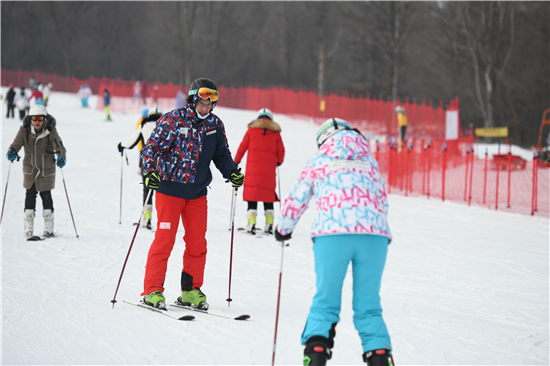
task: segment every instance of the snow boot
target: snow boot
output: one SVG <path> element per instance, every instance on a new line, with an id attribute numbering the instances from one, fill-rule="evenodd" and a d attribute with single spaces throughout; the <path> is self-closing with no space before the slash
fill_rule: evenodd
<path id="1" fill-rule="evenodd" d="M 247 211 L 247 213 L 248 223 L 246 229 L 247 232 L 252 234 L 253 235 L 257 234 L 256 233 L 256 226 L 257 210 L 251 209 Z"/>
<path id="2" fill-rule="evenodd" d="M 393 357 L 391 355 L 389 350 L 385 349 L 372 350 L 374 351 L 365 352 L 363 355 L 363 361 L 367 363 L 368 366 L 392 366 L 394 365 L 393 361 Z"/>
<path id="3" fill-rule="evenodd" d="M 145 208 L 144 216 L 143 216 L 141 224 L 142 227 L 145 227 L 151 230 L 152 228 L 151 220 L 152 216 L 152 205 L 146 205 Z"/>
<path id="4" fill-rule="evenodd" d="M 273 235 L 273 230 L 274 214 L 274 210 L 270 209 L 266 210 L 265 211 L 265 225 L 264 232 L 268 234 Z"/>
<path id="5" fill-rule="evenodd" d="M 331 351 L 328 347 L 326 343 L 318 341 L 310 342 L 312 343 L 307 342 L 304 352 L 303 366 L 325 366 L 328 359 L 330 359 L 332 355 Z"/>
<path id="6" fill-rule="evenodd" d="M 196 307 L 199 309 L 207 310 L 209 306 L 206 300 L 206 296 L 198 287 L 190 291 L 182 291 L 182 296 L 177 299 L 179 303 L 184 305 Z"/>
<path id="7" fill-rule="evenodd" d="M 166 300 L 163 294 L 160 290 L 156 290 L 147 295 L 143 297 L 143 302 L 147 305 L 149 305 L 153 307 L 166 310 Z"/>
<path id="8" fill-rule="evenodd" d="M 43 211 L 44 223 L 43 236 L 46 237 L 50 237 L 54 235 L 54 215 L 52 210 L 50 209 L 44 209 Z"/>
<path id="9" fill-rule="evenodd" d="M 33 228 L 35 213 L 33 209 L 26 209 L 24 213 L 24 234 L 26 238 L 29 238 L 33 236 Z"/>

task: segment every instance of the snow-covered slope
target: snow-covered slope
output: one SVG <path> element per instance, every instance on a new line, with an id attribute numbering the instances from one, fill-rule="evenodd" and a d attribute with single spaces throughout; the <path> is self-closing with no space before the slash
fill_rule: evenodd
<path id="1" fill-rule="evenodd" d="M 131 135 L 140 116 L 113 114 L 113 122 L 104 122 L 104 112 L 81 108 L 74 94 L 53 93 L 49 110 L 57 119 L 59 132 L 67 149 L 67 163 L 63 173 L 79 238 L 75 235 L 60 169 L 53 195 L 58 237 L 38 242 L 27 242 L 22 237 L 24 195 L 21 162 L 12 163 L 2 225 L 2 365 L 148 365 L 268 365 L 272 356 L 281 248 L 272 238 L 257 239 L 235 232 L 230 308 L 227 303 L 229 284 L 231 188 L 213 167 L 214 180 L 208 193 L 209 207 L 208 254 L 204 290 L 212 307 L 233 314 L 249 313 L 252 319 L 242 322 L 197 314 L 193 322 L 181 322 L 125 304 L 121 300 L 140 300 L 146 255 L 154 234 L 140 228 L 125 270 L 114 309 L 111 303 L 141 208 L 142 194 L 136 149 L 127 152 L 129 166 L 117 151 L 117 143 Z M 448 202 L 390 195 L 390 224 L 395 237 L 390 247 L 382 288 L 382 306 L 392 340 L 396 365 L 488 365 L 549 364 L 549 219 L 504 213 Z M 300 337 L 315 289 L 314 267 L 309 230 L 313 220 L 313 210 L 308 210 L 298 226 L 289 247 L 285 247 L 276 364 L 300 365 L 303 351 Z M 280 169 L 281 194 L 284 198 L 310 155 L 315 152 L 314 123 L 277 115 L 288 157 Z M 351 296 L 351 272 L 347 275 L 343 295 L 342 311 L 330 365 L 361 365 L 361 343 L 352 323 Z M 255 112 L 217 108 L 216 112 L 225 123 L 231 150 L 234 154 Z M 165 286 L 168 302 L 178 297 L 183 247 L 181 227 L 169 265 Z M 2 200 L 10 165 L 4 156 L 20 125 L 20 120 L 6 119 L 2 111 Z M 244 226 L 246 206 L 239 191 L 235 226 Z M 38 197 L 35 230 L 42 231 L 41 202 Z M 121 171 L 122 175 L 122 222 L 119 226 Z M 263 225 L 263 212 L 260 207 L 259 223 Z"/>

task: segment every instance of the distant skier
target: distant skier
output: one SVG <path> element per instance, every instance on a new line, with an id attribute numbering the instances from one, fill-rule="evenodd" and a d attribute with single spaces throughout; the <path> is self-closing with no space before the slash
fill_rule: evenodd
<path id="1" fill-rule="evenodd" d="M 118 145 L 118 150 L 121 154 L 124 149 L 131 149 L 140 143 L 146 144 L 151 134 L 155 128 L 158 120 L 162 115 L 162 111 L 157 107 L 153 107 L 148 113 L 147 117 L 143 118 L 140 126 L 128 140 L 120 142 Z M 154 192 L 152 192 L 146 206 L 144 216 L 142 219 L 141 225 L 149 229 L 152 229 L 151 223 L 152 215 L 152 205 Z M 145 183 L 145 176 L 142 175 L 143 179 L 143 201 L 142 205 L 144 205 L 150 190 Z"/>
<path id="2" fill-rule="evenodd" d="M 187 100 L 187 108 L 177 109 L 165 114 L 157 121 L 157 125 L 144 148 L 142 156 L 146 187 L 156 190 L 157 229 L 148 254 L 144 283 L 143 300 L 146 304 L 159 308 L 165 307 L 164 286 L 168 260 L 175 242 L 180 219 L 185 231 L 185 251 L 183 255 L 183 268 L 181 276 L 181 295 L 179 302 L 203 308 L 208 308 L 206 296 L 201 290 L 203 283 L 207 249 L 206 233 L 207 227 L 207 188 L 212 180 L 210 165 L 212 161 L 225 179 L 232 181 L 233 187 L 241 187 L 244 181 L 244 175 L 238 169 L 231 156 L 223 123 L 212 111 L 219 97 L 216 85 L 210 79 L 200 78 L 191 84 Z"/>
<path id="3" fill-rule="evenodd" d="M 353 299 L 354 323 L 362 342 L 363 360 L 370 366 L 393 366 L 392 349 L 389 333 L 382 317 L 379 292 L 391 235 L 387 219 L 388 206 L 385 183 L 380 174 L 377 161 L 370 155 L 369 143 L 363 135 L 342 119 L 331 118 L 320 127 L 316 135 L 319 150 L 308 162 L 283 204 L 275 233 L 276 241 L 288 241 L 300 218 L 308 206 L 310 200 L 314 197 L 316 210 L 315 219 L 311 233 L 313 244 L 317 288 L 301 339 L 304 349 L 304 365 L 325 365 L 327 359 L 331 358 L 336 326 L 340 319 L 342 287 L 350 261 L 353 273 Z"/>
<path id="4" fill-rule="evenodd" d="M 399 140 L 398 151 L 401 152 L 404 143 L 406 138 L 406 132 L 408 124 L 408 122 L 407 117 L 405 113 L 405 109 L 401 106 L 396 106 L 395 111 L 397 113 L 397 117 L 399 133 Z"/>
<path id="5" fill-rule="evenodd" d="M 6 118 L 10 118 L 11 114 L 11 118 L 15 118 L 14 116 L 15 102 L 14 102 L 16 95 L 13 84 L 11 84 L 10 83 L 8 92 L 6 93 L 6 97 L 7 111 Z"/>
<path id="6" fill-rule="evenodd" d="M 141 86 L 139 81 L 135 81 L 135 83 L 133 89 L 133 96 L 132 103 L 134 103 L 137 99 L 139 103 L 139 101 L 141 97 L 141 90 L 142 86 Z"/>
<path id="7" fill-rule="evenodd" d="M 14 102 L 19 112 L 19 116 L 21 121 L 23 120 L 26 114 L 29 107 L 28 106 L 28 97 L 26 93 L 25 88 L 24 86 L 21 86 L 20 91 L 16 96 L 14 100 Z"/>
<path id="8" fill-rule="evenodd" d="M 248 217 L 247 231 L 255 236 L 256 230 L 257 206 L 260 201 L 264 203 L 265 221 L 264 233 L 273 234 L 274 210 L 274 202 L 280 201 L 276 191 L 276 168 L 283 163 L 285 154 L 284 144 L 280 135 L 281 129 L 279 125 L 273 121 L 273 114 L 268 108 L 261 108 L 258 113 L 255 120 L 248 124 L 248 129 L 235 155 L 235 163 L 239 164 L 247 150 L 246 177 L 244 185 L 243 199 L 248 202 L 247 219 Z"/>
<path id="9" fill-rule="evenodd" d="M 30 108 L 31 107 L 35 105 L 40 105 L 44 106 L 43 95 L 41 91 L 36 88 L 32 91 L 31 95 L 28 100 Z"/>
<path id="10" fill-rule="evenodd" d="M 87 83 L 82 85 L 81 85 L 79 90 L 77 93 L 78 97 L 80 98 L 82 107 L 87 108 L 89 107 L 88 102 L 88 98 L 92 95 L 92 91 L 88 84 Z"/>
<path id="11" fill-rule="evenodd" d="M 111 95 L 108 89 L 104 89 L 104 96 L 103 94 L 104 100 L 104 109 L 106 113 L 106 119 L 107 121 L 111 121 L 110 110 L 111 99 Z"/>
<path id="12" fill-rule="evenodd" d="M 50 82 L 43 87 L 42 91 L 44 103 L 44 107 L 48 105 L 49 98 L 51 94 L 51 91 L 53 86 L 51 82 Z"/>
<path id="13" fill-rule="evenodd" d="M 25 117 L 21 126 L 13 142 L 8 149 L 7 157 L 10 162 L 17 158 L 17 152 L 23 147 L 25 152 L 23 163 L 23 185 L 26 190 L 26 194 L 24 210 L 24 235 L 28 238 L 33 237 L 33 228 L 36 204 L 36 196 L 39 191 L 42 200 L 44 221 L 43 236 L 49 236 L 54 235 L 54 210 L 51 190 L 55 188 L 56 165 L 61 168 L 66 164 L 66 150 L 56 129 L 56 120 L 49 114 L 44 106 L 36 105 L 29 109 L 29 115 Z"/>

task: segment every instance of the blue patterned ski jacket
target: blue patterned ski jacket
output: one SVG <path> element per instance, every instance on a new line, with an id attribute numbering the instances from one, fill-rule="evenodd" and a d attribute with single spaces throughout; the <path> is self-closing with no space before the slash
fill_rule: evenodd
<path id="1" fill-rule="evenodd" d="M 143 149 L 142 158 L 142 168 L 143 174 L 150 172 L 158 172 L 162 178 L 157 191 L 170 196 L 188 199 L 194 199 L 207 194 L 207 186 L 212 182 L 212 174 L 210 170 L 210 163 L 213 162 L 224 178 L 229 179 L 231 171 L 238 169 L 232 158 L 226 136 L 223 122 L 215 115 L 211 113 L 205 120 L 198 119 L 190 108 L 177 109 L 165 114 L 157 121 L 157 125 Z"/>
<path id="2" fill-rule="evenodd" d="M 341 131 L 330 137 L 319 149 L 316 155 L 309 159 L 298 180 L 291 189 L 282 206 L 278 221 L 278 231 L 284 235 L 291 233 L 308 206 L 310 200 L 314 197 L 316 210 L 314 224 L 311 230 L 311 237 L 338 234 L 374 234 L 388 237 L 391 241 L 392 237 L 387 219 L 388 205 L 384 181 L 380 174 L 377 161 L 371 156 L 369 144 L 363 136 L 353 131 Z"/>

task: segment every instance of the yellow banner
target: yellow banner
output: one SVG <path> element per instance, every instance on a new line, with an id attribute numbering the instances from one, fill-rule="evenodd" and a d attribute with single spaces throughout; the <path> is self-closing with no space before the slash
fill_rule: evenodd
<path id="1" fill-rule="evenodd" d="M 475 131 L 475 135 L 479 137 L 508 137 L 508 127 L 495 127 L 493 128 L 476 128 Z"/>

